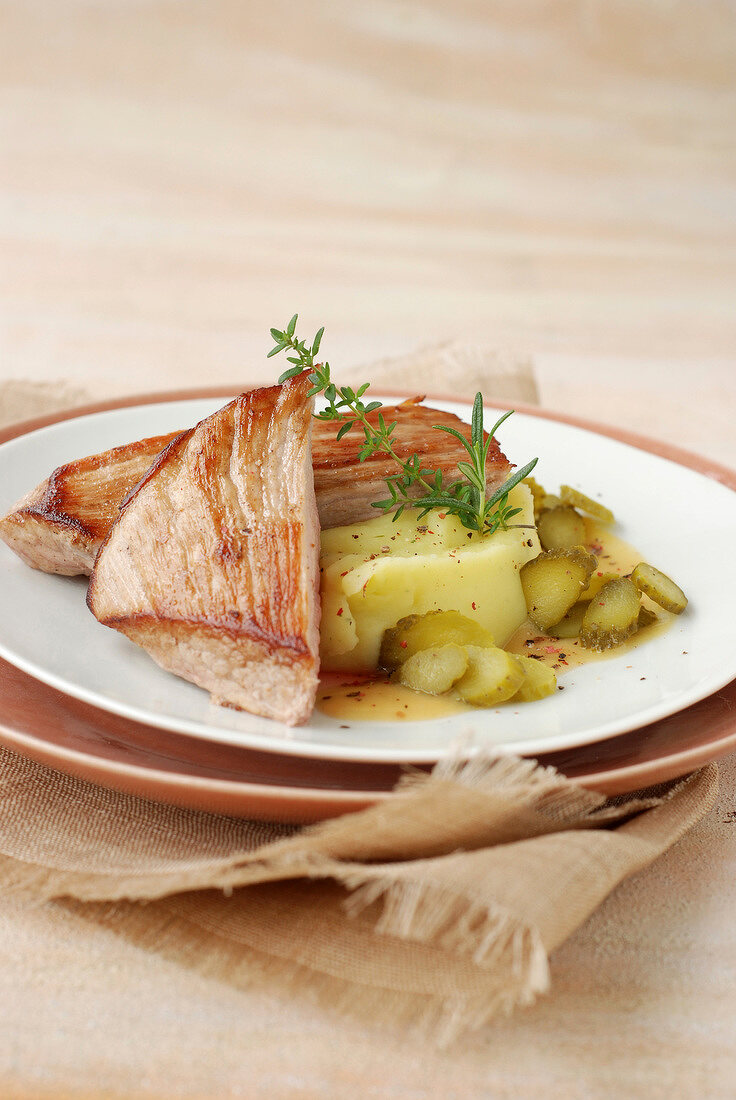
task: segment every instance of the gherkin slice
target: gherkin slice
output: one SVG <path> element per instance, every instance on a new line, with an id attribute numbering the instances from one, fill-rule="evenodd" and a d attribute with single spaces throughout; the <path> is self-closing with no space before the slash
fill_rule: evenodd
<path id="1" fill-rule="evenodd" d="M 538 700 L 554 693 L 557 687 L 557 680 L 553 670 L 542 662 L 526 656 L 517 656 L 517 660 L 521 665 L 526 678 L 519 689 L 512 698 L 511 702 L 530 702 Z"/>
<path id="2" fill-rule="evenodd" d="M 579 491 L 567 485 L 560 485 L 560 498 L 563 503 L 574 507 L 604 522 L 611 524 L 615 522 L 614 515 L 608 508 Z"/>
<path id="3" fill-rule="evenodd" d="M 589 601 L 595 597 L 603 586 L 611 580 L 617 579 L 621 576 L 619 573 L 595 571 L 591 577 L 586 589 L 580 594 L 580 601 Z"/>
<path id="4" fill-rule="evenodd" d="M 639 592 L 636 586 L 630 578 L 620 577 L 606 583 L 595 598 L 590 602 L 583 618 L 580 636 L 582 644 L 587 648 L 598 650 L 605 650 L 621 644 L 637 630 L 641 605 Z"/>
<path id="5" fill-rule="evenodd" d="M 549 632 L 550 636 L 560 639 L 575 638 L 579 636 L 582 626 L 582 621 L 588 605 L 581 598 L 563 617 L 557 624 L 549 628 Z"/>
<path id="6" fill-rule="evenodd" d="M 453 643 L 442 646 L 416 652 L 401 665 L 398 671 L 398 679 L 404 685 L 417 691 L 437 695 L 447 692 L 466 672 L 469 662 L 468 654 L 463 647 Z"/>
<path id="7" fill-rule="evenodd" d="M 638 589 L 665 610 L 674 614 L 680 614 L 685 610 L 688 600 L 684 593 L 672 579 L 647 563 L 641 562 L 636 566 L 631 575 L 632 580 Z"/>
<path id="8" fill-rule="evenodd" d="M 550 509 L 544 510 L 539 517 L 537 524 L 538 535 L 542 546 L 546 550 L 571 547 L 582 544 L 585 540 L 586 534 L 585 522 L 575 509 L 567 506 L 561 506 Z"/>
<path id="9" fill-rule="evenodd" d="M 394 627 L 388 629 L 384 632 L 379 657 L 379 667 L 389 670 L 396 669 L 414 654 L 423 650 L 451 643 L 460 645 L 471 644 L 482 646 L 495 646 L 495 640 L 490 632 L 478 623 L 455 610 L 437 610 L 420 615 L 416 614 L 407 616 L 399 620 Z"/>
<path id="10" fill-rule="evenodd" d="M 596 566 L 596 559 L 581 546 L 560 548 L 544 552 L 521 568 L 520 577 L 529 616 L 538 628 L 545 632 L 561 620 L 579 598 Z"/>
<path id="11" fill-rule="evenodd" d="M 642 630 L 658 621 L 657 615 L 650 609 L 642 605 L 640 609 L 637 626 L 639 630 Z"/>
<path id="12" fill-rule="evenodd" d="M 529 476 L 523 480 L 523 484 L 527 485 L 531 491 L 532 495 L 535 520 L 538 519 L 543 507 L 543 502 L 547 494 L 545 490 L 533 477 Z"/>
<path id="13" fill-rule="evenodd" d="M 466 645 L 469 662 L 467 671 L 455 685 L 455 689 L 463 700 L 478 706 L 495 706 L 511 698 L 523 684 L 525 676 L 518 658 L 499 648 L 490 648 Z"/>

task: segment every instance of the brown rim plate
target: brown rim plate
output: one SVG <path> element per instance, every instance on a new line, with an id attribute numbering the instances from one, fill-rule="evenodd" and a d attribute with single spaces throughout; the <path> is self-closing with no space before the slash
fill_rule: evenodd
<path id="1" fill-rule="evenodd" d="M 388 797 L 403 771 L 398 765 L 313 760 L 260 752 L 218 742 L 202 741 L 135 723 L 82 703 L 35 680 L 11 665 L 0 661 L 0 742 L 16 752 L 61 771 L 118 790 L 187 807 L 238 816 L 297 822 L 313 821 L 357 810 Z M 681 776 L 736 749 L 736 680 L 725 689 L 683 711 L 644 728 L 581 748 L 538 756 L 540 762 L 553 767 L 584 785 L 610 795 L 631 791 Z"/>
<path id="2" fill-rule="evenodd" d="M 33 679 L 8 663 L 0 661 L 0 742 L 15 751 L 67 773 L 113 788 L 176 804 L 238 816 L 301 822 L 317 820 L 360 809 L 388 796 L 403 771 L 397 765 L 314 760 L 262 752 L 216 742 L 202 741 L 131 722 L 76 700 Z M 583 785 L 614 795 L 674 778 L 736 749 L 736 680 L 721 691 L 687 709 L 644 728 L 591 745 L 539 756 L 540 762 L 554 766 Z M 576 418 L 519 406 L 526 414 L 561 421 L 602 434 L 676 461 L 736 489 L 736 473 L 700 457 L 658 442 Z M 135 405 L 190 398 L 226 397 L 238 390 L 234 387 L 148 395 L 92 405 L 16 424 L 0 432 L 0 442 L 78 415 Z"/>

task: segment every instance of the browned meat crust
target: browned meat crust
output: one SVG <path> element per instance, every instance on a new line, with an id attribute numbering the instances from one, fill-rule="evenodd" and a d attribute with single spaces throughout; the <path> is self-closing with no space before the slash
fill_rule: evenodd
<path id="1" fill-rule="evenodd" d="M 334 422 L 316 421 L 314 433 L 313 458 L 315 485 L 322 528 L 327 528 L 374 518 L 380 513 L 371 504 L 387 496 L 385 478 L 397 474 L 397 468 L 390 456 L 378 451 L 361 463 L 358 456 L 365 435 L 357 426 L 337 442 L 335 438 L 337 428 Z M 468 457 L 460 442 L 449 433 L 433 430 L 434 425 L 450 426 L 470 440 L 470 427 L 455 415 L 420 404 L 421 398 L 414 398 L 394 407 L 385 407 L 370 414 L 368 419 L 375 425 L 381 413 L 387 425 L 396 420 L 395 451 L 405 461 L 416 453 L 426 468 L 442 470 L 445 477 L 458 478 L 457 462 Z M 511 466 L 494 439 L 489 450 L 487 466 L 487 483 L 492 489 L 501 484 L 511 473 Z"/>
<path id="2" fill-rule="evenodd" d="M 293 725 L 305 721 L 313 708 L 318 679 L 319 645 L 319 525 L 314 495 L 310 440 L 312 402 L 306 377 L 245 394 L 169 443 L 122 506 L 119 517 L 97 557 L 88 592 L 88 605 L 97 618 L 145 648 L 161 666 L 209 690 L 215 700 Z"/>
<path id="3" fill-rule="evenodd" d="M 179 433 L 145 439 L 61 466 L 45 481 L 15 505 L 0 521 L 0 537 L 32 567 L 65 575 L 90 574 L 97 553 L 117 517 L 121 503 L 144 476 L 156 457 Z M 378 453 L 361 463 L 357 457 L 364 434 L 356 428 L 337 442 L 335 423 L 316 420 L 313 425 L 313 460 L 315 489 L 321 526 L 327 528 L 372 518 L 378 514 L 371 504 L 386 495 L 385 478 L 397 472 L 390 458 Z M 432 430 L 434 424 L 450 425 L 468 436 L 470 428 L 455 416 L 420 404 L 417 398 L 382 410 L 388 424 L 396 420 L 396 453 L 405 460 L 416 452 L 428 468 L 440 469 L 451 478 L 457 477 L 457 461 L 465 456 L 462 445 L 449 434 Z M 488 486 L 495 489 L 508 476 L 512 468 L 494 440 L 488 456 Z M 369 419 L 377 423 L 378 410 Z"/>
<path id="4" fill-rule="evenodd" d="M 48 478 L 15 504 L 8 514 L 0 519 L 0 536 L 28 565 L 41 570 L 65 575 L 90 574 L 99 547 L 117 518 L 122 501 L 141 479 L 155 458 L 177 433 L 169 433 L 128 444 L 60 466 Z"/>

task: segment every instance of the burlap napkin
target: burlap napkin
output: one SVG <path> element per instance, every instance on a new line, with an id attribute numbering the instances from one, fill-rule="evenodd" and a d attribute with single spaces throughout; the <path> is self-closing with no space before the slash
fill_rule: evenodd
<path id="1" fill-rule="evenodd" d="M 603 798 L 530 761 L 491 758 L 466 747 L 431 773 L 407 773 L 391 800 L 368 810 L 303 830 L 179 809 L 98 788 L 0 750 L 0 891 L 19 893 L 38 903 L 68 906 L 150 951 L 237 987 L 265 980 L 373 1019 L 427 1025 L 440 1043 L 531 1000 L 549 987 L 548 954 L 572 933 L 618 883 L 656 858 L 711 809 L 717 794 L 717 769 L 712 765 L 663 791 L 608 805 Z M 444 379 L 458 365 L 449 387 L 471 393 L 478 383 L 493 397 L 478 349 L 442 351 Z M 403 377 L 390 366 L 377 373 L 409 388 L 416 384 L 405 360 Z M 460 386 L 470 363 L 481 364 L 477 379 Z M 425 382 L 431 355 L 425 354 L 419 378 Z"/>

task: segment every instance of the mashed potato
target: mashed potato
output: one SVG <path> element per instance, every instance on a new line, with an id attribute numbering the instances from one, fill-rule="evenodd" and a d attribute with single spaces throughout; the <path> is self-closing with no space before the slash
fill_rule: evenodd
<path id="1" fill-rule="evenodd" d="M 501 647 L 528 616 L 519 576 L 521 566 L 541 551 L 534 525 L 532 498 L 529 488 L 522 483 L 509 493 L 509 503 L 522 509 L 512 523 L 528 525 L 484 536 L 466 530 L 455 516 L 432 512 L 418 523 L 416 513 L 407 510 L 395 524 L 389 516 L 322 532 L 320 557 L 322 610 L 320 660 L 325 670 L 369 671 L 376 668 L 383 632 L 404 616 L 438 610 L 456 610 L 489 630 Z"/>

